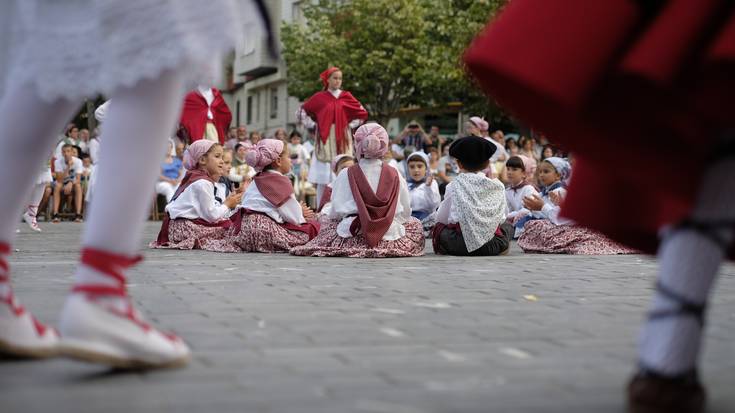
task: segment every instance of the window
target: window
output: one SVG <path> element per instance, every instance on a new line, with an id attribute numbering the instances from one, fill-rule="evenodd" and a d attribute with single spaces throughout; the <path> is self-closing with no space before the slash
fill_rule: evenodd
<path id="1" fill-rule="evenodd" d="M 260 100 L 261 94 L 262 93 L 258 92 L 256 94 L 256 122 L 260 122 L 261 98 Z"/>
<path id="2" fill-rule="evenodd" d="M 278 114 L 278 89 L 276 88 L 271 88 L 271 101 L 270 114 L 270 118 L 273 119 L 277 118 Z"/>
<path id="3" fill-rule="evenodd" d="M 238 127 L 240 126 L 241 114 L 240 107 L 241 109 L 241 104 L 240 100 L 237 100 L 236 103 L 236 126 Z"/>
<path id="4" fill-rule="evenodd" d="M 246 113 L 246 124 L 250 125 L 252 122 L 252 106 L 253 102 L 252 95 L 247 96 Z"/>

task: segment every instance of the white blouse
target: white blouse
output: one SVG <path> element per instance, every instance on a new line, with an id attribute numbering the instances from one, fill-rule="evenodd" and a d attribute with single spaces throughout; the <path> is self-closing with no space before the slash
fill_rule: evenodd
<path id="1" fill-rule="evenodd" d="M 423 211 L 431 213 L 437 209 L 441 202 L 441 197 L 438 185 L 435 179 L 428 186 L 424 183 L 421 184 L 413 189 L 409 190 L 411 198 L 411 207 L 412 211 Z"/>
<path id="2" fill-rule="evenodd" d="M 208 222 L 213 223 L 229 218 L 231 211 L 227 206 L 222 203 L 225 198 L 226 189 L 223 183 L 213 183 L 205 179 L 201 179 L 189 185 L 175 200 L 174 200 L 167 205 L 165 209 L 168 213 L 171 219 L 183 218 L 190 219 L 202 218 Z M 215 196 L 221 200 L 222 201 L 215 200 Z"/>
<path id="3" fill-rule="evenodd" d="M 301 205 L 296 199 L 293 193 L 287 201 L 279 207 L 277 207 L 267 200 L 258 189 L 256 181 L 254 179 L 244 193 L 241 204 L 245 208 L 264 213 L 278 223 L 282 223 L 286 222 L 298 225 L 306 222 Z M 281 174 L 278 171 L 269 170 L 264 173 L 272 173 Z"/>
<path id="4" fill-rule="evenodd" d="M 556 225 L 564 225 L 573 224 L 573 221 L 559 216 L 560 210 L 560 206 L 553 203 L 547 195 L 541 198 L 545 201 L 544 205 L 540 211 L 533 211 L 532 214 L 535 218 L 547 219 Z M 566 195 L 567 190 L 563 188 L 560 188 L 550 192 L 558 192 L 564 196 Z"/>
<path id="5" fill-rule="evenodd" d="M 523 199 L 528 196 L 537 195 L 538 193 L 534 187 L 528 184 L 517 190 L 509 188 L 505 189 L 505 194 L 508 208 L 507 213 L 507 217 L 510 218 L 520 215 L 530 214 L 530 211 L 523 206 Z"/>
<path id="6" fill-rule="evenodd" d="M 347 216 L 358 214 L 357 206 L 355 202 L 349 182 L 348 173 L 348 168 L 344 168 L 332 184 L 331 208 L 328 212 L 328 217 L 332 220 L 340 220 L 337 229 L 337 234 L 343 238 L 351 238 L 350 227 L 356 216 Z M 411 198 L 405 180 L 399 176 L 399 195 L 392 223 L 382 239 L 388 241 L 393 241 L 405 236 L 405 229 L 402 224 L 411 218 Z M 364 173 L 372 191 L 376 191 L 379 183 L 383 162 L 379 159 L 361 159 L 358 164 Z"/>

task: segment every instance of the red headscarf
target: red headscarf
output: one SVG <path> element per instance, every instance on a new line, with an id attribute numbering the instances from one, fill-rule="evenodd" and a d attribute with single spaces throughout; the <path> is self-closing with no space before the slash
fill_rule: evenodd
<path id="1" fill-rule="evenodd" d="M 327 90 L 328 86 L 328 80 L 331 75 L 332 74 L 337 71 L 342 71 L 337 67 L 331 67 L 324 71 L 320 74 L 320 78 L 323 84 L 323 90 Z"/>

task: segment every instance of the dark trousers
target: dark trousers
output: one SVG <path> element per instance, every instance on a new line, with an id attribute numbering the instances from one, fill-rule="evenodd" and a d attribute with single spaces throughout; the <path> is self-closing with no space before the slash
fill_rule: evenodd
<path id="1" fill-rule="evenodd" d="M 471 252 L 468 251 L 460 228 L 456 227 L 445 227 L 439 231 L 435 231 L 433 235 L 436 254 L 446 255 L 467 256 L 496 256 L 508 249 L 514 233 L 514 227 L 506 222 L 498 226 L 502 235 L 496 235 L 489 241 L 481 247 Z"/>

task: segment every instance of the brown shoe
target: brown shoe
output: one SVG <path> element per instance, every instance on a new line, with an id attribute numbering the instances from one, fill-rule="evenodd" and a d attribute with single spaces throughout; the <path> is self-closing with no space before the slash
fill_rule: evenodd
<path id="1" fill-rule="evenodd" d="M 631 380 L 627 388 L 628 406 L 628 413 L 703 413 L 706 397 L 704 388 L 700 383 L 695 372 L 676 377 L 667 377 L 648 371 L 640 371 Z"/>

